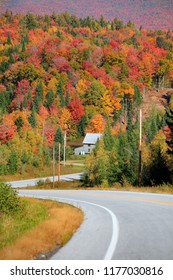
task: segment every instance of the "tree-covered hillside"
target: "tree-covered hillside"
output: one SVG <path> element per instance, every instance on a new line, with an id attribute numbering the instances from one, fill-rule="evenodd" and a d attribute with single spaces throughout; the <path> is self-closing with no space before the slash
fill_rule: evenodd
<path id="1" fill-rule="evenodd" d="M 49 164 L 51 160 L 51 148 L 54 142 L 62 141 L 62 133 L 67 132 L 67 140 L 73 140 L 84 136 L 86 132 L 98 132 L 103 133 L 107 131 L 106 135 L 113 135 L 117 142 L 109 145 L 105 144 L 97 148 L 102 157 L 104 150 L 109 151 L 116 166 L 112 167 L 113 172 L 111 176 L 107 174 L 102 178 L 106 181 L 108 176 L 113 179 L 108 180 L 110 184 L 121 179 L 124 174 L 132 183 L 136 183 L 136 169 L 138 165 L 138 133 L 139 125 L 138 114 L 144 93 L 149 98 L 151 93 L 155 92 L 156 96 L 160 89 L 172 86 L 173 76 L 173 32 L 138 30 L 131 21 L 125 25 L 119 20 L 115 18 L 112 22 L 107 21 L 102 17 L 98 20 L 88 17 L 84 19 L 79 19 L 66 13 L 61 15 L 43 16 L 36 16 L 30 13 L 25 16 L 15 15 L 7 12 L 0 16 L 0 165 L 0 174 L 22 172 L 24 166 L 30 165 L 37 166 Z M 148 114 L 144 124 L 144 156 L 143 160 L 149 180 L 144 178 L 145 183 L 151 183 L 150 176 L 155 183 L 155 178 L 150 168 L 156 165 L 159 159 L 158 152 L 163 156 L 163 164 L 165 169 L 167 181 L 171 179 L 171 156 L 166 149 L 172 149 L 160 129 L 166 126 L 172 131 L 172 126 L 170 122 L 172 110 L 172 102 L 169 93 L 166 97 L 168 109 L 165 117 L 163 112 L 153 109 Z M 162 140 L 160 149 L 154 142 L 157 133 L 162 134 L 157 137 Z M 166 180 L 164 175 L 160 182 Z M 112 153 L 111 146 L 116 152 Z M 113 174 L 116 169 L 117 174 Z"/>
<path id="2" fill-rule="evenodd" d="M 40 15 L 51 14 L 54 12 L 59 14 L 61 13 L 68 12 L 77 16 L 81 18 L 85 18 L 88 16 L 98 19 L 103 15 L 107 20 L 112 20 L 116 17 L 122 19 L 125 24 L 129 21 L 133 21 L 139 28 L 142 24 L 143 28 L 152 29 L 172 30 L 173 26 L 173 6 L 172 0 L 116 0 L 62 0 L 51 0 L 51 2 L 46 0 L 14 0 L 0 0 L 0 13 L 5 12 L 6 9 L 12 10 L 15 13 L 27 14 L 29 12 L 36 13 Z"/>

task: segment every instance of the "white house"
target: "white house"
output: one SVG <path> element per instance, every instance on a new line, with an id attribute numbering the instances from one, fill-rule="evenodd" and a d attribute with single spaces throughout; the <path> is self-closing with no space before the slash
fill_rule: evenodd
<path id="1" fill-rule="evenodd" d="M 87 133 L 83 141 L 83 146 L 76 148 L 74 152 L 76 156 L 77 155 L 81 155 L 90 154 L 90 153 L 95 146 L 97 141 L 101 138 L 102 134 L 98 133 Z"/>

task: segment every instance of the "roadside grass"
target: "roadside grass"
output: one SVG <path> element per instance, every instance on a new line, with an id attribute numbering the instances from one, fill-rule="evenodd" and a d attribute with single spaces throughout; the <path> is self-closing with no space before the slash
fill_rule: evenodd
<path id="1" fill-rule="evenodd" d="M 37 258 L 41 253 L 45 254 L 53 250 L 58 247 L 63 246 L 71 237 L 83 221 L 83 214 L 81 210 L 69 205 L 53 201 L 32 199 L 30 198 L 21 198 L 25 206 L 24 211 L 11 216 L 3 214 L 0 215 L 0 260 L 24 260 Z"/>
<path id="2" fill-rule="evenodd" d="M 114 186 L 109 189 L 110 190 L 124 191 L 135 192 L 141 192 L 152 193 L 169 194 L 173 194 L 173 186 L 169 185 L 150 186 L 140 186 L 142 187 L 134 186 L 122 186 L 116 185 L 118 186 Z"/>
<path id="3" fill-rule="evenodd" d="M 0 182 L 6 182 L 20 180 L 36 178 L 48 177 L 53 175 L 52 166 L 45 166 L 38 168 L 32 166 L 28 166 L 25 170 L 24 172 L 14 174 L 13 176 L 12 174 L 2 175 L 0 177 Z M 85 166 L 81 165 L 82 166 L 74 165 L 73 166 L 73 161 L 70 161 L 70 165 L 64 166 L 61 163 L 61 175 L 77 173 L 84 172 L 85 170 Z M 55 168 L 55 175 L 59 174 L 58 173 L 58 167 L 56 163 Z M 75 162 L 76 164 L 76 161 Z"/>
<path id="4" fill-rule="evenodd" d="M 110 187 L 98 186 L 90 187 L 83 185 L 85 184 L 81 181 L 76 181 L 66 182 L 60 181 L 62 182 L 55 182 L 55 184 L 54 189 L 69 190 L 71 189 L 76 190 L 101 190 L 116 191 L 120 191 L 139 192 L 158 193 L 163 194 L 173 194 L 173 185 L 168 184 L 164 184 L 157 186 L 145 186 L 139 187 L 130 185 L 129 183 L 125 185 L 119 184 L 121 183 L 113 184 L 115 185 Z M 47 183 L 43 184 L 38 185 L 40 186 L 27 187 L 27 189 L 53 189 L 53 184 L 51 183 Z"/>
<path id="5" fill-rule="evenodd" d="M 38 185 L 24 188 L 21 189 L 39 189 L 39 190 L 43 189 L 47 190 L 51 189 L 56 189 L 67 190 L 74 189 L 78 190 L 81 189 L 85 189 L 82 186 L 82 182 L 78 181 L 68 181 L 70 182 L 63 181 L 57 182 L 57 180 L 54 184 L 54 188 L 53 187 L 53 183 L 48 183 L 40 181 L 39 183 L 38 181 Z"/>

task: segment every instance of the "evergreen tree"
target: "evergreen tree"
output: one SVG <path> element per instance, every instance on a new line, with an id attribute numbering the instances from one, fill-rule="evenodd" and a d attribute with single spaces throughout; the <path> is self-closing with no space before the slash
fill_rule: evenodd
<path id="1" fill-rule="evenodd" d="M 105 150 L 110 151 L 112 151 L 113 147 L 114 147 L 115 141 L 111 131 L 111 127 L 108 121 L 107 124 L 108 125 L 106 125 L 103 137 L 104 145 Z"/>
<path id="2" fill-rule="evenodd" d="M 134 88 L 134 101 L 138 107 L 139 106 L 142 104 L 142 96 L 138 87 L 135 85 Z"/>
<path id="3" fill-rule="evenodd" d="M 8 45 L 12 45 L 12 40 L 10 34 L 8 33 L 7 43 Z"/>
<path id="4" fill-rule="evenodd" d="M 26 109 L 28 104 L 27 103 L 27 95 L 25 95 L 24 98 L 23 105 L 22 103 L 22 108 Z"/>
<path id="5" fill-rule="evenodd" d="M 65 98 L 65 106 L 69 107 L 68 106 L 70 97 L 69 99 L 69 93 L 67 91 Z"/>
<path id="6" fill-rule="evenodd" d="M 65 105 L 64 92 L 63 85 L 63 81 L 62 83 L 61 79 L 57 86 L 57 92 L 60 99 L 60 103 L 63 108 Z"/>
<path id="7" fill-rule="evenodd" d="M 37 126 L 36 114 L 36 110 L 34 105 L 32 108 L 32 111 L 30 117 L 28 118 L 29 122 L 33 129 L 34 128 Z"/>
<path id="8" fill-rule="evenodd" d="M 14 152 L 12 152 L 10 156 L 7 164 L 8 168 L 8 172 L 11 174 L 15 174 L 17 172 L 18 168 L 18 157 L 16 153 Z"/>
<path id="9" fill-rule="evenodd" d="M 42 102 L 44 90 L 42 80 L 40 80 L 37 85 L 36 88 L 36 93 L 39 97 L 41 100 Z"/>
<path id="10" fill-rule="evenodd" d="M 80 121 L 77 126 L 78 134 L 79 137 L 81 137 L 85 136 L 85 130 L 87 126 L 87 119 L 85 115 L 83 116 L 82 116 Z"/>
<path id="11" fill-rule="evenodd" d="M 21 49 L 22 53 L 26 51 L 26 46 L 24 40 L 22 42 L 22 51 Z"/>
<path id="12" fill-rule="evenodd" d="M 166 116 L 165 117 L 166 123 L 168 126 L 170 131 L 169 136 L 167 139 L 167 143 L 169 147 L 169 153 L 173 154 L 173 94 L 170 99 L 169 106 L 166 112 Z"/>
<path id="13" fill-rule="evenodd" d="M 60 127 L 58 127 L 57 132 L 56 130 L 54 141 L 58 143 L 63 144 L 64 142 L 64 135 Z"/>
<path id="14" fill-rule="evenodd" d="M 40 110 L 41 99 L 39 95 L 40 94 L 36 94 L 34 101 L 34 104 L 35 110 L 38 114 Z"/>
<path id="15" fill-rule="evenodd" d="M 47 108 L 51 108 L 50 107 L 52 104 L 54 100 L 54 94 L 52 89 L 50 88 L 49 90 L 46 99 L 47 97 L 46 103 L 47 104 L 45 104 Z"/>
<path id="16" fill-rule="evenodd" d="M 20 131 L 24 124 L 24 122 L 21 116 L 20 116 L 15 120 L 15 124 L 17 127 L 17 131 L 19 132 Z"/>

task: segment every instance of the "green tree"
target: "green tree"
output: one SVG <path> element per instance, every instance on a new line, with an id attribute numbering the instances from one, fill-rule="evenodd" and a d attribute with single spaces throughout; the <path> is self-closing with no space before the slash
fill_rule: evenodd
<path id="1" fill-rule="evenodd" d="M 58 143 L 63 144 L 64 142 L 64 135 L 60 127 L 58 127 L 58 129 L 56 131 L 54 141 Z"/>
<path id="2" fill-rule="evenodd" d="M 57 86 L 57 92 L 60 99 L 60 103 L 63 108 L 65 105 L 64 92 L 63 83 L 60 79 L 60 81 Z"/>
<path id="3" fill-rule="evenodd" d="M 17 131 L 19 132 L 20 131 L 24 124 L 24 122 L 21 116 L 20 116 L 15 120 L 15 124 L 17 127 Z"/>
<path id="4" fill-rule="evenodd" d="M 13 214 L 19 210 L 23 209 L 22 208 L 22 204 L 16 190 L 12 189 L 10 185 L 5 183 L 0 182 L 0 212 L 2 213 L 9 214 Z"/>
<path id="5" fill-rule="evenodd" d="M 167 138 L 167 143 L 169 147 L 169 153 L 173 154 L 173 94 L 170 99 L 169 105 L 167 109 L 165 119 L 166 119 L 166 123 L 169 128 L 169 136 Z"/>
<path id="6" fill-rule="evenodd" d="M 109 151 L 113 151 L 112 150 L 115 144 L 115 140 L 111 130 L 111 126 L 110 126 L 109 122 L 107 122 L 104 133 L 103 137 L 104 145 L 105 150 Z"/>
<path id="7" fill-rule="evenodd" d="M 87 119 L 85 115 L 83 116 L 82 116 L 80 121 L 77 126 L 78 134 L 79 137 L 81 137 L 85 136 L 85 130 L 87 126 Z"/>
<path id="8" fill-rule="evenodd" d="M 46 98 L 47 98 L 46 102 L 45 103 L 47 104 L 45 104 L 47 108 L 51 108 L 50 107 L 52 104 L 54 100 L 54 94 L 52 89 L 50 88 L 49 90 Z"/>
<path id="9" fill-rule="evenodd" d="M 17 172 L 18 168 L 18 154 L 17 156 L 16 152 L 12 152 L 10 155 L 7 165 L 8 167 L 8 172 L 11 174 L 15 174 Z"/>
<path id="10" fill-rule="evenodd" d="M 102 106 L 101 105 L 101 101 L 102 102 L 101 98 L 102 98 L 106 90 L 106 87 L 100 82 L 96 80 L 92 81 L 92 82 L 90 86 L 87 90 L 85 94 L 85 101 L 86 105 Z"/>
<path id="11" fill-rule="evenodd" d="M 37 126 L 36 114 L 36 110 L 34 105 L 32 108 L 32 111 L 30 117 L 28 118 L 29 122 L 33 129 L 34 128 Z"/>
<path id="12" fill-rule="evenodd" d="M 87 169 L 88 173 L 89 184 L 93 186 L 95 185 L 98 186 L 102 185 L 106 180 L 107 182 L 108 174 L 108 170 L 109 162 L 108 151 L 107 153 L 104 149 L 104 144 L 103 139 L 100 139 L 99 144 L 98 142 L 97 148 L 93 151 L 92 152 L 89 158 L 87 159 L 86 164 Z"/>

